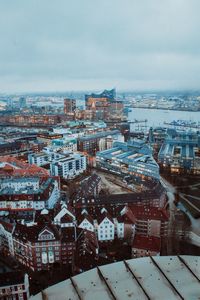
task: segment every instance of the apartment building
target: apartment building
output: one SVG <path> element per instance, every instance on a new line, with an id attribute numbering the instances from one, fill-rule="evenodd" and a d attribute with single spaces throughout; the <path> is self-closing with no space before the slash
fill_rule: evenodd
<path id="1" fill-rule="evenodd" d="M 85 171 L 87 168 L 87 160 L 85 155 L 77 153 L 69 153 L 62 158 L 57 161 L 53 161 L 50 166 L 51 174 L 55 176 L 59 176 L 62 178 L 66 179 L 70 179 L 74 178 Z"/>
<path id="2" fill-rule="evenodd" d="M 59 181 L 58 177 L 45 177 L 41 178 L 37 177 L 23 177 L 19 178 L 15 178 L 1 179 L 0 184 L 0 210 L 3 211 L 22 211 L 20 210 L 27 211 L 40 210 L 44 208 L 53 208 L 60 196 Z"/>

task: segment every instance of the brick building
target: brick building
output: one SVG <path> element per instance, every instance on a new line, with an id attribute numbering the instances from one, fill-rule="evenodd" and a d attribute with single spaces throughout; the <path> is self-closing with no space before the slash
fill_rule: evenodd
<path id="1" fill-rule="evenodd" d="M 136 258 L 148 256 L 158 256 L 160 255 L 161 247 L 161 240 L 159 237 L 151 236 L 146 236 L 138 235 L 139 234 L 135 235 L 132 246 L 132 258 Z"/>
<path id="2" fill-rule="evenodd" d="M 91 262 L 89 259 L 88 255 L 91 255 L 94 259 L 95 264 L 98 257 L 98 243 L 95 234 L 84 229 L 77 227 L 75 217 L 73 213 L 73 209 L 64 204 L 58 204 L 54 210 L 43 209 L 42 211 L 37 211 L 35 215 L 35 219 L 27 223 L 22 223 L 16 222 L 12 224 L 12 230 L 8 227 L 11 226 L 8 222 L 1 222 L 0 230 L 1 240 L 4 239 L 5 243 L 1 246 L 1 250 L 5 252 L 5 246 L 6 248 L 6 252 L 15 257 L 15 259 L 28 268 L 34 271 L 46 270 L 51 268 L 54 264 L 65 265 L 75 268 L 75 257 L 77 263 L 79 254 L 83 258 L 84 264 L 80 260 L 77 268 L 83 268 L 87 265 L 90 266 Z M 10 234 L 10 244 L 8 241 L 8 231 Z"/>
<path id="3" fill-rule="evenodd" d="M 71 99 L 67 98 L 65 99 L 64 100 L 64 113 L 66 114 L 70 113 L 74 113 L 74 112 L 76 108 L 76 101 L 75 99 Z"/>
<path id="4" fill-rule="evenodd" d="M 29 298 L 29 282 L 28 275 L 23 273 L 24 272 L 12 271 L 1 271 L 2 268 L 0 268 L 0 299 L 5 299 L 5 300 L 9 299 L 22 300 L 28 300 Z"/>

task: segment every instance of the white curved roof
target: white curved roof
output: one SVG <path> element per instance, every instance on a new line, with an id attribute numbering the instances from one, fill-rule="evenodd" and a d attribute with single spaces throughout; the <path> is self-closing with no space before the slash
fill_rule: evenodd
<path id="1" fill-rule="evenodd" d="M 102 300 L 119 299 L 128 300 L 141 300 L 145 299 L 160 300 L 188 299 L 193 300 L 199 299 L 200 295 L 200 257 L 194 256 L 168 256 L 162 257 L 149 257 L 127 260 L 127 261 L 101 266 L 73 277 L 60 283 L 50 287 L 44 291 L 48 299 L 53 300 L 59 299 L 60 300 Z M 30 298 L 33 300 L 42 300 L 42 293 Z"/>

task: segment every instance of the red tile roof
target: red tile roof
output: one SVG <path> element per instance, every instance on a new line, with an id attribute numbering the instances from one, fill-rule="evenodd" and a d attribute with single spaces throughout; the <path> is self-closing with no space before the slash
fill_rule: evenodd
<path id="1" fill-rule="evenodd" d="M 167 211 L 163 208 L 152 207 L 148 206 L 132 206 L 130 207 L 133 213 L 136 217 L 136 219 L 145 220 L 158 220 L 165 221 L 167 222 L 169 218 Z"/>
<path id="2" fill-rule="evenodd" d="M 0 219 L 0 224 L 2 224 L 2 225 L 5 229 L 6 231 L 11 232 L 12 232 L 13 228 L 14 228 L 14 224 L 12 224 L 8 222 L 1 220 Z"/>
<path id="3" fill-rule="evenodd" d="M 36 176 L 34 175 L 41 176 L 48 176 L 49 174 L 47 170 L 36 165 L 31 165 L 27 163 L 20 161 L 20 160 L 10 156 L 2 156 L 1 158 L 0 156 L 0 161 L 1 163 L 5 163 L 5 166 L 0 168 L 0 175 L 3 176 L 17 176 L 15 177 L 22 176 Z"/>
<path id="4" fill-rule="evenodd" d="M 149 236 L 135 235 L 132 246 L 132 248 L 141 249 L 157 252 L 160 252 L 161 248 L 161 239 L 159 237 Z"/>

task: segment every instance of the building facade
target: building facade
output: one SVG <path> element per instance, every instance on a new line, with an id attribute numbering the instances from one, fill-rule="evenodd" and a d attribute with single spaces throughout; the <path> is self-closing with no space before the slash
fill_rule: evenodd
<path id="1" fill-rule="evenodd" d="M 74 113 L 74 112 L 76 108 L 76 101 L 75 99 L 71 99 L 67 98 L 65 99 L 64 100 L 64 113 L 66 114 L 70 113 Z"/>
<path id="2" fill-rule="evenodd" d="M 165 168 L 169 168 L 172 173 L 183 173 L 200 174 L 200 135 L 196 133 L 192 132 L 180 132 L 171 129 L 167 131 L 167 137 L 162 145 L 158 155 L 158 162 Z"/>
<path id="3" fill-rule="evenodd" d="M 9 299 L 18 300 L 28 300 L 29 298 L 29 282 L 28 275 L 21 272 L 13 271 L 8 271 L 10 272 L 6 272 L 0 273 L 0 299 L 5 299 L 5 300 Z"/>
<path id="4" fill-rule="evenodd" d="M 37 177 L 33 178 L 34 177 L 24 177 L 20 178 L 15 178 L 1 179 L 0 184 L 0 211 L 30 211 L 39 210 L 45 208 L 53 208 L 60 196 L 59 179 L 56 177 L 41 178 Z"/>
<path id="5" fill-rule="evenodd" d="M 110 140 L 112 139 L 112 142 L 116 140 L 122 140 L 123 138 L 119 130 L 109 130 L 105 131 L 99 132 L 95 134 L 86 135 L 79 138 L 78 139 L 78 144 L 77 144 L 79 152 L 80 151 L 85 152 L 91 155 L 95 155 L 100 149 L 106 149 L 111 146 Z"/>
<path id="6" fill-rule="evenodd" d="M 58 160 L 52 161 L 51 165 L 50 166 L 51 174 L 55 176 L 59 176 L 65 179 L 69 179 L 74 178 L 85 171 L 87 168 L 87 159 L 85 155 L 77 153 L 69 153 L 69 154 Z"/>
<path id="7" fill-rule="evenodd" d="M 152 150 L 143 142 L 137 140 L 132 142 L 125 143 L 115 142 L 113 148 L 103 151 L 98 152 L 96 156 L 96 163 L 98 167 L 119 175 L 131 175 L 137 178 L 137 177 L 143 179 L 147 178 L 151 179 L 159 179 L 160 175 L 159 174 L 159 167 L 152 155 Z"/>

